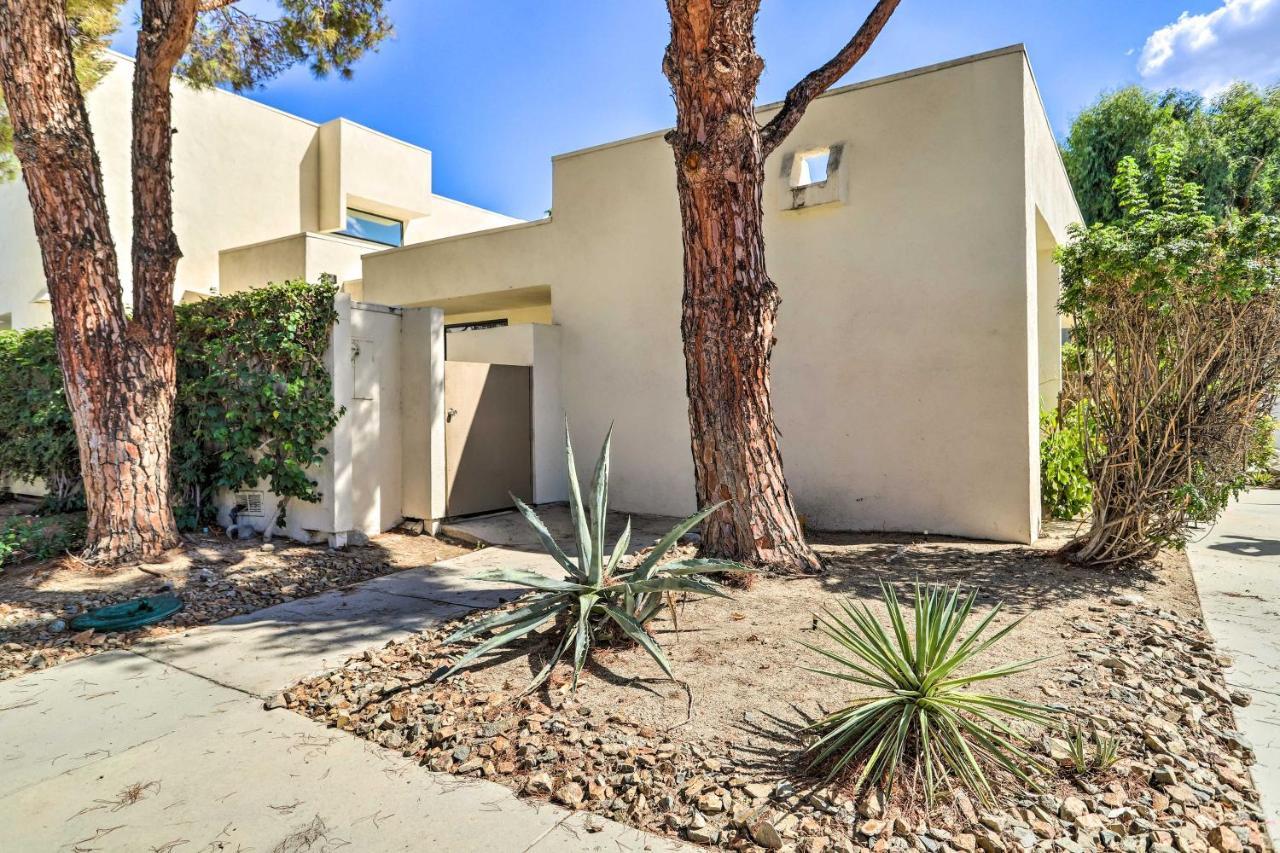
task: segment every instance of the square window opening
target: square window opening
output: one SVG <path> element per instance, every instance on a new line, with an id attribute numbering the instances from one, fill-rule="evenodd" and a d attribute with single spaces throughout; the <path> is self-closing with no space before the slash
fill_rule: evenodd
<path id="1" fill-rule="evenodd" d="M 823 148 L 797 154 L 792 183 L 793 188 L 798 188 L 825 183 L 828 177 L 829 162 L 831 153 L 830 148 Z"/>

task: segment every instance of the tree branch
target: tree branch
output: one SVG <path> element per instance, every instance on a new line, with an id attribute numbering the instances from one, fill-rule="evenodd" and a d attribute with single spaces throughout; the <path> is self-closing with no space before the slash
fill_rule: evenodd
<path id="1" fill-rule="evenodd" d="M 201 13 L 210 11 L 219 10 L 232 5 L 239 0 L 200 0 L 197 11 Z"/>
<path id="2" fill-rule="evenodd" d="M 900 0 L 879 0 L 852 39 L 829 61 L 806 76 L 788 92 L 782 108 L 762 130 L 761 139 L 763 154 L 766 158 L 787 136 L 799 121 L 811 101 L 825 91 L 851 69 L 867 52 L 899 4 Z"/>

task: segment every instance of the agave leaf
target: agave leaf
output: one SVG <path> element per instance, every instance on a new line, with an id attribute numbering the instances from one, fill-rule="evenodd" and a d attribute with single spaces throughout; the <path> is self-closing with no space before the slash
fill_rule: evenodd
<path id="1" fill-rule="evenodd" d="M 524 569 L 508 568 L 489 569 L 471 577 L 475 580 L 494 583 L 508 583 L 544 591 L 574 593 L 584 588 L 582 584 L 546 576 L 540 573 Z"/>
<path id="2" fill-rule="evenodd" d="M 569 575 L 582 580 L 586 579 L 585 575 L 565 554 L 534 510 L 513 494 L 509 493 L 517 508 L 535 532 L 544 548 L 566 571 Z"/>
<path id="3" fill-rule="evenodd" d="M 603 605 L 605 613 L 616 623 L 656 661 L 670 679 L 674 677 L 668 660 L 662 649 L 645 630 L 642 626 L 629 615 L 613 605 L 607 603 Z"/>
<path id="4" fill-rule="evenodd" d="M 526 605 L 510 611 L 497 612 L 464 626 L 441 641 L 441 645 L 447 645 L 485 633 L 495 628 L 515 623 L 539 613 L 545 617 L 569 606 L 569 600 L 561 595 L 543 594 L 532 596 Z"/>
<path id="5" fill-rule="evenodd" d="M 680 591 L 706 594 L 727 599 L 731 597 L 720 586 L 689 577 L 668 577 L 659 575 L 648 579 L 619 584 L 634 592 L 645 592 Z"/>
<path id="6" fill-rule="evenodd" d="M 529 633 L 547 621 L 547 615 L 536 614 L 524 620 L 513 625 L 509 629 L 491 637 L 470 650 L 455 662 L 438 680 L 442 680 L 464 668 L 469 664 L 488 652 L 507 644 Z"/>
<path id="7" fill-rule="evenodd" d="M 569 484 L 570 510 L 575 532 L 575 539 L 579 556 L 579 565 L 590 583 L 592 577 L 591 570 L 593 557 L 589 526 L 583 504 L 570 435 L 567 416 L 565 422 L 567 471 Z"/>
<path id="8" fill-rule="evenodd" d="M 691 516 L 678 524 L 653 546 L 651 551 L 633 572 L 638 578 L 647 577 L 670 549 L 682 536 L 726 503 L 722 501 L 712 505 Z"/>
<path id="9" fill-rule="evenodd" d="M 578 633 L 578 626 L 576 621 L 572 627 L 565 631 L 561 640 L 544 666 L 534 677 L 524 691 L 526 695 L 537 689 L 547 678 L 566 651 L 569 645 L 575 641 Z"/>
<path id="10" fill-rule="evenodd" d="M 591 518 L 592 547 L 591 582 L 596 585 L 600 585 L 603 579 L 605 532 L 607 517 L 609 465 L 610 448 L 613 425 L 611 424 L 604 439 L 596 465 L 592 481 L 590 514 Z"/>
<path id="11" fill-rule="evenodd" d="M 756 573 L 757 570 L 736 562 L 713 558 L 692 558 L 669 562 L 656 567 L 662 574 L 673 575 L 708 574 L 726 572 Z"/>
<path id="12" fill-rule="evenodd" d="M 623 531 L 616 542 L 608 563 L 605 575 L 606 579 L 614 575 L 622 559 L 626 555 L 629 548 L 632 534 L 631 518 L 629 516 Z"/>
<path id="13" fill-rule="evenodd" d="M 591 643 L 591 635 L 590 616 L 598 597 L 594 594 L 585 594 L 578 597 L 578 608 L 577 631 L 575 644 L 574 663 L 571 691 L 576 693 L 579 676 L 585 664 Z"/>

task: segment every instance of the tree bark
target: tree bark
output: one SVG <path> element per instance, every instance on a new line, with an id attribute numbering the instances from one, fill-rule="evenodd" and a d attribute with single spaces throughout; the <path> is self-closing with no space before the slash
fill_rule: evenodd
<path id="1" fill-rule="evenodd" d="M 0 0 L 0 80 L 14 129 L 14 148 L 23 169 L 52 305 L 55 334 L 69 407 L 76 427 L 88 513 L 86 558 L 108 564 L 156 557 L 180 541 L 169 500 L 170 429 L 175 387 L 174 323 L 171 293 L 179 251 L 172 232 L 169 77 L 194 27 L 194 0 L 144 1 L 134 85 L 134 320 L 128 319 L 123 305 L 118 260 L 110 232 L 100 167 L 82 95 L 75 75 L 63 0 Z"/>
<path id="2" fill-rule="evenodd" d="M 755 51 L 754 26 L 760 0 L 668 0 L 672 35 L 663 62 L 677 108 L 677 126 L 668 136 L 675 157 L 684 253 L 683 335 L 692 448 L 699 506 L 727 500 L 704 524 L 702 552 L 789 574 L 820 570 L 819 558 L 806 543 L 785 477 L 770 393 L 770 363 L 780 296 L 766 269 L 763 223 L 764 160 L 796 124 L 810 101 L 843 75 L 866 51 L 897 4 L 897 0 L 881 0 L 858 33 L 839 54 L 792 89 L 781 112 L 762 130 L 756 119 L 754 102 L 763 62 Z"/>

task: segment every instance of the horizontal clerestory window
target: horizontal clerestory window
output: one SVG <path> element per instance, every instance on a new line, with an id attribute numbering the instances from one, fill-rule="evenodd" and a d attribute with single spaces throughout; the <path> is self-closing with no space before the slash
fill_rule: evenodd
<path id="1" fill-rule="evenodd" d="M 404 237 L 404 223 L 398 220 L 348 207 L 345 228 L 337 233 L 390 246 L 402 246 Z"/>

